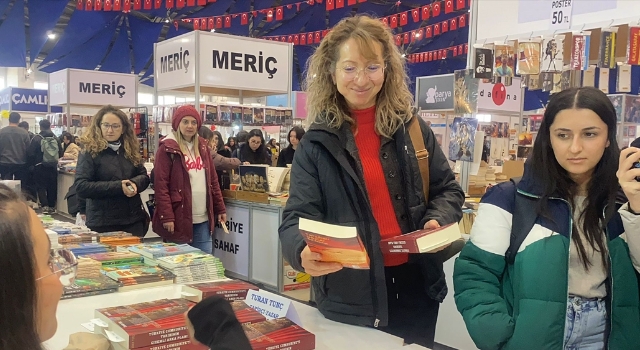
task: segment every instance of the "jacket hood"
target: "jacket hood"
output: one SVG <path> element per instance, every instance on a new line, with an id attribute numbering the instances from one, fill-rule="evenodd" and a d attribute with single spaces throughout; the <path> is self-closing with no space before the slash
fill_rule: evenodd
<path id="1" fill-rule="evenodd" d="M 40 136 L 47 137 L 55 137 L 55 134 L 50 130 L 44 130 L 39 133 Z"/>
<path id="2" fill-rule="evenodd" d="M 532 169 L 532 158 L 528 158 L 524 165 L 524 172 L 519 183 L 517 187 L 518 190 L 527 194 L 533 195 L 537 197 L 541 197 L 544 193 L 544 186 L 542 181 L 535 179 Z"/>

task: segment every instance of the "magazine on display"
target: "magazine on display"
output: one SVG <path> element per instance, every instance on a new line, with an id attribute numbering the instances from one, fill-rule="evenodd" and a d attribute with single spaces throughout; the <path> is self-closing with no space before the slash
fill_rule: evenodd
<path id="1" fill-rule="evenodd" d="M 322 261 L 329 262 L 336 262 L 342 264 L 344 268 L 363 269 L 369 269 L 369 258 L 365 248 L 357 232 L 357 228 L 329 224 L 302 218 L 299 218 L 299 229 L 301 234 L 310 250 L 321 255 Z"/>
<path id="2" fill-rule="evenodd" d="M 456 160 L 473 162 L 474 160 L 475 135 L 478 125 L 478 119 L 472 118 L 455 117 L 451 126 L 449 149 L 449 160 L 454 161 L 458 161 Z"/>

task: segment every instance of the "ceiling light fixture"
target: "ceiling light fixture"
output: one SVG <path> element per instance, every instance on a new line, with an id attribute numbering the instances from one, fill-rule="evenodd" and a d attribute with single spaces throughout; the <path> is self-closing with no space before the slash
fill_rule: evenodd
<path id="1" fill-rule="evenodd" d="M 56 34 L 54 33 L 49 33 L 47 34 L 48 38 L 52 40 L 56 38 Z"/>
<path id="2" fill-rule="evenodd" d="M 33 72 L 31 68 L 28 68 L 27 70 L 27 74 L 29 74 L 29 75 L 33 73 L 31 72 Z"/>

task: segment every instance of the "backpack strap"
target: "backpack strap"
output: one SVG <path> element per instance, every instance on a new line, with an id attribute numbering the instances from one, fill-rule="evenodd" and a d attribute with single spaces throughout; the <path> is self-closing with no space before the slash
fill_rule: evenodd
<path id="1" fill-rule="evenodd" d="M 416 154 L 423 186 L 423 193 L 425 198 L 425 202 L 429 201 L 430 174 L 429 169 L 429 153 L 425 146 L 422 131 L 417 116 L 414 116 L 409 125 L 409 135 Z"/>
<path id="2" fill-rule="evenodd" d="M 509 179 L 515 186 L 514 210 L 512 216 L 512 222 L 510 238 L 510 244 L 505 254 L 505 259 L 508 264 L 513 264 L 515 260 L 515 257 L 520 247 L 534 225 L 537 218 L 536 205 L 536 200 L 517 193 L 517 186 L 521 179 L 521 177 Z"/>

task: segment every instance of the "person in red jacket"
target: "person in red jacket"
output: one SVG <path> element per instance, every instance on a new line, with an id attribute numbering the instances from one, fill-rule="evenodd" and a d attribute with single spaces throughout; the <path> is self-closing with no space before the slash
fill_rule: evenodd
<path id="1" fill-rule="evenodd" d="M 193 106 L 181 106 L 175 112 L 172 119 L 173 132 L 160 141 L 154 164 L 154 183 L 156 207 L 153 219 L 153 230 L 166 241 L 178 243 L 187 243 L 207 253 L 212 253 L 212 235 L 216 217 L 221 223 L 226 224 L 226 211 L 211 155 L 206 140 L 198 136 L 198 131 L 202 124 L 201 116 Z"/>

